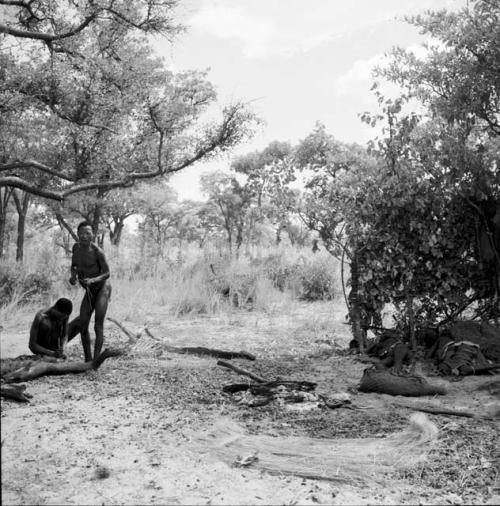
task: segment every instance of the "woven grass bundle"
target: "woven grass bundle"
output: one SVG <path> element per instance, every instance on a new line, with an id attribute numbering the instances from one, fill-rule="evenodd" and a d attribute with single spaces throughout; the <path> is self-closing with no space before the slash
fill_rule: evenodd
<path id="1" fill-rule="evenodd" d="M 424 460 L 437 437 L 438 429 L 423 413 L 413 413 L 410 418 L 409 426 L 404 430 L 384 438 L 344 439 L 316 439 L 308 437 L 275 437 L 263 435 L 245 435 L 241 427 L 231 420 L 223 419 L 216 423 L 213 430 L 197 439 L 201 451 L 207 451 L 212 455 L 229 464 L 234 464 L 252 455 L 251 467 L 275 474 L 293 475 L 305 478 L 327 480 L 337 482 L 373 482 L 382 483 L 386 474 L 397 469 L 407 468 Z"/>

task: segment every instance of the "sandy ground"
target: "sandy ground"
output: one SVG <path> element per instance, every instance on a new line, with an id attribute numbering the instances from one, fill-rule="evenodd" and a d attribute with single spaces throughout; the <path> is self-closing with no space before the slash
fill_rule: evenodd
<path id="1" fill-rule="evenodd" d="M 404 428 L 407 422 L 408 410 L 391 407 L 391 397 L 354 393 L 365 365 L 342 353 L 349 339 L 349 328 L 343 324 L 343 310 L 326 303 L 302 304 L 260 312 L 237 311 L 216 317 L 188 317 L 174 320 L 159 312 L 147 315 L 140 321 L 123 322 L 134 333 L 146 324 L 152 333 L 170 345 L 185 345 L 249 351 L 258 357 L 257 362 L 233 361 L 261 376 L 305 379 L 317 382 L 319 392 L 351 392 L 354 403 L 368 408 L 360 413 L 345 409 L 292 411 L 285 406 L 248 407 L 238 405 L 220 390 L 225 384 L 241 381 L 239 376 L 216 365 L 215 359 L 166 353 L 153 339 L 142 337 L 127 356 L 108 360 L 99 370 L 80 375 L 38 378 L 27 385 L 34 399 L 27 405 L 2 400 L 2 504 L 435 504 L 499 504 L 498 459 L 495 440 L 500 434 L 498 421 L 481 421 L 452 417 L 430 416 L 440 429 L 440 445 L 425 463 L 413 472 L 384 477 L 371 487 L 264 473 L 256 469 L 229 466 L 193 444 L 196 437 L 222 417 L 231 417 L 253 434 L 298 435 L 321 438 L 382 436 Z M 480 411 L 493 400 L 488 391 L 476 389 L 493 378 L 482 377 L 451 384 L 444 403 Z M 0 338 L 2 359 L 25 353 L 29 319 L 4 328 Z M 120 346 L 126 339 L 121 331 L 109 320 L 106 324 L 106 345 Z M 79 360 L 83 354 L 77 341 L 69 347 L 70 360 Z"/>

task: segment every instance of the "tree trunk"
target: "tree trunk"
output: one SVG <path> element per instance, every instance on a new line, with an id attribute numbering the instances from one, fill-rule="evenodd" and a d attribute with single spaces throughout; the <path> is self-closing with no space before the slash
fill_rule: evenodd
<path id="1" fill-rule="evenodd" d="M 21 192 L 23 198 L 19 198 L 18 192 L 17 190 L 12 193 L 18 215 L 17 233 L 16 248 L 16 262 L 23 262 L 24 250 L 25 226 L 27 214 L 29 207 L 31 199 L 31 194 L 25 192 Z"/>
<path id="2" fill-rule="evenodd" d="M 98 233 L 96 237 L 97 241 L 97 245 L 101 248 L 105 247 L 104 246 L 104 242 L 105 234 L 103 233 Z"/>
<path id="3" fill-rule="evenodd" d="M 98 246 L 102 248 L 104 241 L 104 234 L 99 232 L 100 224 L 102 219 L 103 209 L 103 203 L 106 192 L 100 189 L 97 193 L 96 203 L 93 208 L 91 222 L 93 234 Z"/>
<path id="4" fill-rule="evenodd" d="M 78 242 L 78 237 L 71 227 L 66 221 L 60 212 L 54 212 L 55 216 L 62 233 L 62 237 L 63 243 L 58 245 L 63 247 L 67 257 L 71 257 L 72 251 L 70 243 L 70 237 L 76 242 Z"/>
<path id="5" fill-rule="evenodd" d="M 276 230 L 276 245 L 278 245 L 280 244 L 282 239 L 281 238 L 281 233 L 284 227 L 283 228 L 282 224 L 279 224 Z"/>
<path id="6" fill-rule="evenodd" d="M 231 226 L 226 226 L 227 237 L 227 241 L 229 250 L 229 253 L 232 253 L 233 247 L 233 243 Z"/>
<path id="7" fill-rule="evenodd" d="M 114 228 L 109 227 L 109 233 L 110 243 L 114 246 L 118 247 L 119 246 L 123 230 L 125 218 L 120 216 L 114 216 L 113 219 L 114 224 Z"/>
<path id="8" fill-rule="evenodd" d="M 413 298 L 407 285 L 405 285 L 406 310 L 408 319 L 409 332 L 410 342 L 411 349 L 413 353 L 413 357 L 415 357 L 416 349 L 417 347 L 415 329 L 415 320 L 413 306 Z M 414 361 L 414 358 L 411 359 Z"/>
<path id="9" fill-rule="evenodd" d="M 14 188 L 6 187 L 4 189 L 0 189 L 0 260 L 4 255 L 4 249 L 6 245 L 6 234 L 7 214 L 8 204 Z"/>
<path id="10" fill-rule="evenodd" d="M 239 257 L 239 253 L 242 245 L 243 243 L 243 229 L 242 227 L 238 227 L 237 229 L 236 244 L 236 254 L 237 258 Z"/>
<path id="11" fill-rule="evenodd" d="M 6 214 L 0 212 L 0 259 L 4 257 L 5 238 L 6 218 Z"/>
<path id="12" fill-rule="evenodd" d="M 356 251 L 353 251 L 352 260 L 350 265 L 351 277 L 351 291 L 348 298 L 349 300 L 349 314 L 351 322 L 353 335 L 358 344 L 360 353 L 363 353 L 365 346 L 365 337 L 361 325 L 361 310 L 359 296 L 359 272 L 358 257 Z"/>

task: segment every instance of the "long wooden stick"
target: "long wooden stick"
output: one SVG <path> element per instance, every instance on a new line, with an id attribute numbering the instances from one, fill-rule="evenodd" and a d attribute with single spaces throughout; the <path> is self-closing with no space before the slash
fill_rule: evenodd
<path id="1" fill-rule="evenodd" d="M 477 413 L 465 410 L 458 410 L 447 408 L 418 405 L 414 405 L 409 403 L 399 402 L 393 402 L 392 404 L 402 407 L 433 414 L 449 415 L 462 417 L 473 418 L 482 417 L 477 415 Z"/>
<path id="2" fill-rule="evenodd" d="M 218 360 L 217 365 L 230 369 L 239 374 L 245 376 L 249 377 L 259 383 L 267 383 L 267 380 L 244 369 L 236 366 L 230 363 L 226 362 L 222 360 Z"/>
<path id="3" fill-rule="evenodd" d="M 97 370 L 104 361 L 108 358 L 122 355 L 124 351 L 115 349 L 105 349 L 97 358 L 90 362 L 52 362 L 38 361 L 35 363 L 31 362 L 26 365 L 3 376 L 3 380 L 8 383 L 13 382 L 19 382 L 28 381 L 46 375 L 53 375 L 76 374 L 85 372 L 91 370 Z"/>
<path id="4" fill-rule="evenodd" d="M 231 359 L 238 358 L 255 361 L 256 357 L 248 352 L 244 351 L 235 352 L 203 347 L 177 347 L 166 344 L 162 339 L 158 338 L 151 333 L 149 329 L 145 328 L 145 333 L 153 339 L 162 343 L 165 350 L 172 353 L 185 354 L 190 354 L 202 356 L 210 356 L 223 359 Z"/>
<path id="5" fill-rule="evenodd" d="M 215 349 L 203 347 L 175 347 L 167 345 L 165 348 L 168 352 L 183 354 L 190 354 L 202 356 L 209 356 L 217 358 L 228 359 L 233 359 L 238 358 L 253 361 L 257 360 L 255 356 L 245 351 L 240 351 L 238 352 Z"/>

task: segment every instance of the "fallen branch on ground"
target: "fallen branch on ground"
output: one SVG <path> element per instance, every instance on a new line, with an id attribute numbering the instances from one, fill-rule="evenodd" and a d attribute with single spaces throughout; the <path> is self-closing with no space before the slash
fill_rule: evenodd
<path id="1" fill-rule="evenodd" d="M 143 331 L 143 329 L 141 329 L 138 333 L 134 334 L 127 329 L 118 321 L 113 318 L 109 317 L 107 317 L 107 319 L 119 327 L 122 331 L 128 338 L 128 343 L 126 343 L 130 346 L 133 346 L 139 340 L 142 335 Z"/>
<path id="2" fill-rule="evenodd" d="M 119 327 L 122 332 L 129 338 L 128 345 L 134 345 L 141 336 L 143 331 L 151 338 L 161 344 L 161 346 L 166 352 L 181 354 L 188 354 L 200 356 L 209 356 L 224 359 L 232 359 L 239 358 L 253 361 L 257 358 L 248 352 L 244 351 L 235 352 L 203 347 L 177 347 L 166 344 L 164 340 L 153 335 L 146 327 L 138 333 L 134 334 L 130 331 L 118 321 L 112 318 L 108 317 L 109 320 Z"/>
<path id="3" fill-rule="evenodd" d="M 11 399 L 20 402 L 29 402 L 32 397 L 32 395 L 25 392 L 26 388 L 26 385 L 20 385 L 2 384 L 0 387 L 0 396 L 2 397 Z"/>
<path id="4" fill-rule="evenodd" d="M 191 354 L 201 356 L 208 356 L 217 358 L 228 359 L 233 359 L 237 358 L 244 359 L 252 361 L 257 360 L 255 356 L 245 351 L 235 352 L 221 350 L 209 348 L 201 347 L 175 347 L 167 345 L 165 347 L 166 351 L 173 353 L 184 354 Z"/>
<path id="5" fill-rule="evenodd" d="M 201 356 L 209 356 L 217 358 L 228 359 L 240 358 L 252 361 L 256 360 L 255 356 L 245 351 L 240 351 L 238 352 L 215 349 L 203 347 L 177 347 L 166 344 L 163 340 L 156 337 L 146 328 L 145 329 L 146 334 L 152 338 L 162 343 L 165 350 L 172 353 L 185 354 L 191 354 Z"/>
<path id="6" fill-rule="evenodd" d="M 404 402 L 393 402 L 394 405 L 427 413 L 439 415 L 453 416 L 471 418 L 481 419 L 486 418 L 493 418 L 495 417 L 488 414 L 482 413 L 478 413 L 477 411 L 461 410 L 456 409 L 437 406 L 423 405 L 416 404 Z"/>
<path id="7" fill-rule="evenodd" d="M 408 404 L 401 402 L 394 402 L 393 404 L 397 406 L 415 410 L 418 411 L 434 414 L 457 416 L 462 417 L 473 418 L 476 416 L 473 412 L 462 410 L 458 410 L 446 408 L 441 408 L 429 406 L 421 406 Z"/>
<path id="8" fill-rule="evenodd" d="M 290 380 L 274 380 L 276 381 L 263 382 L 265 383 L 260 382 L 257 384 L 242 384 L 240 383 L 228 385 L 222 388 L 225 393 L 235 393 L 241 391 L 248 390 L 257 395 L 262 395 L 269 392 L 273 389 L 275 389 L 280 386 L 294 390 L 305 391 L 313 391 L 318 384 L 312 382 L 297 380 L 298 381 Z"/>
<path id="9" fill-rule="evenodd" d="M 239 374 L 250 378 L 259 383 L 266 383 L 269 381 L 253 373 L 242 368 L 236 366 L 230 363 L 226 362 L 222 360 L 218 360 L 217 365 L 230 369 Z"/>
<path id="10" fill-rule="evenodd" d="M 8 383 L 15 382 L 21 382 L 28 381 L 46 375 L 53 375 L 76 374 L 85 372 L 91 370 L 97 370 L 100 366 L 107 358 L 119 356 L 124 354 L 123 350 L 113 349 L 105 349 L 97 358 L 90 362 L 51 362 L 41 361 L 31 362 L 20 368 L 8 373 L 3 376 L 3 380 Z"/>

